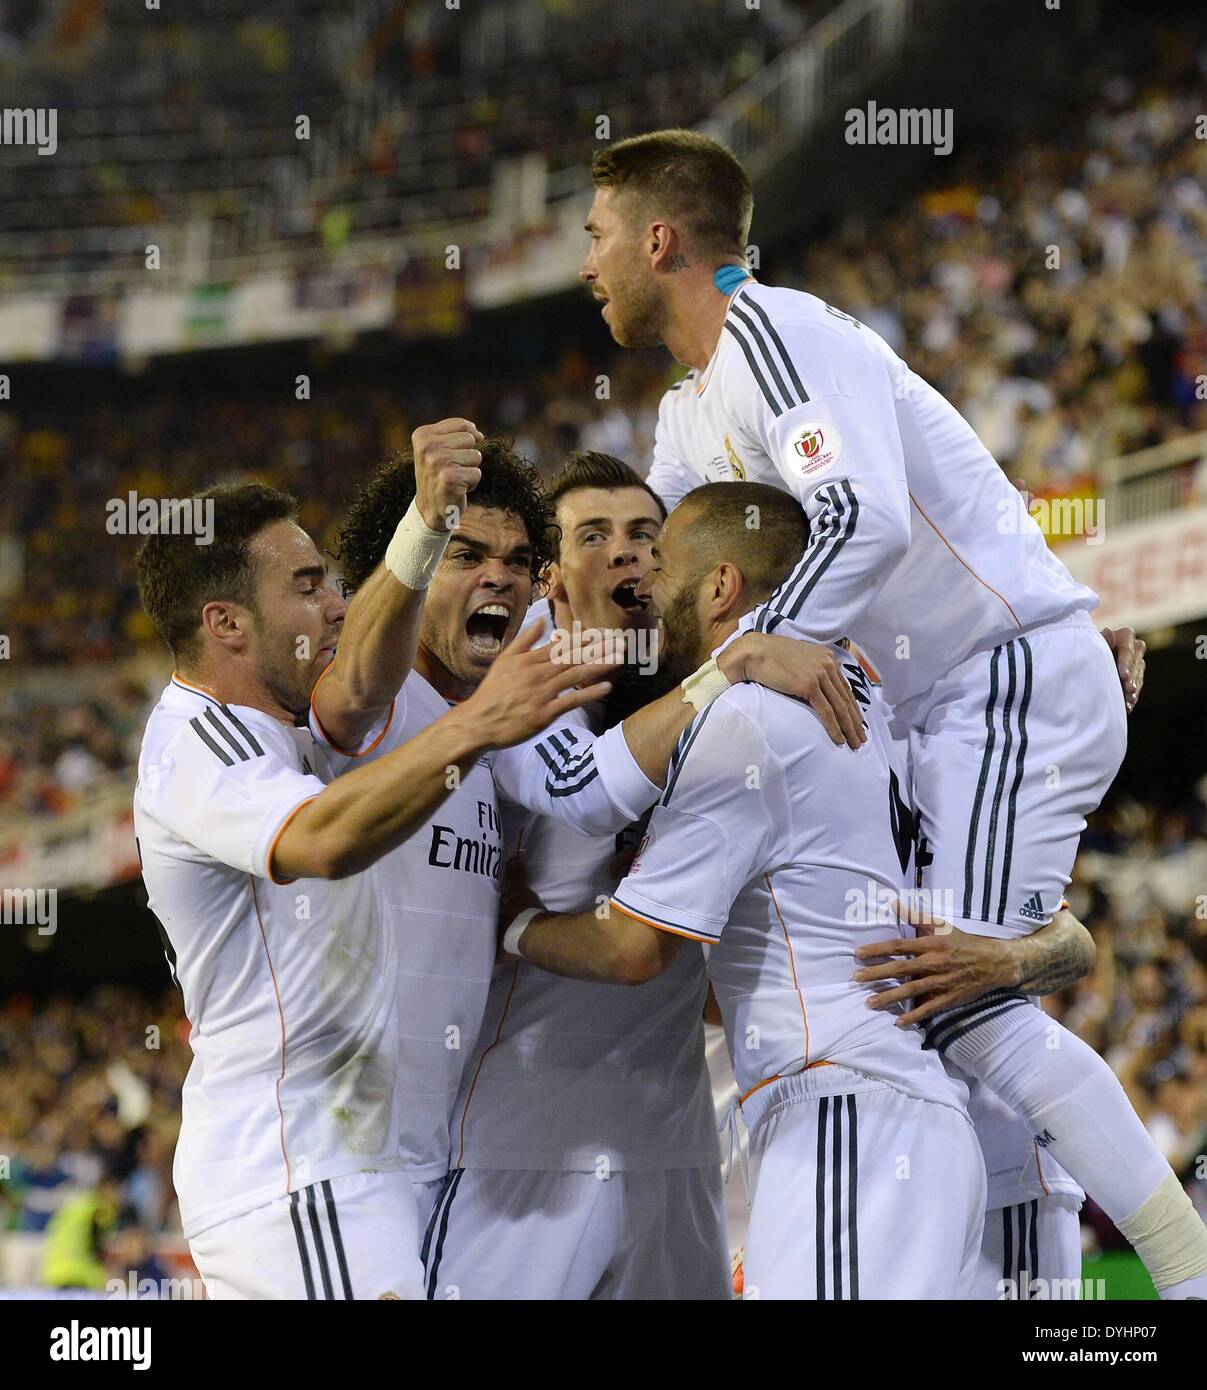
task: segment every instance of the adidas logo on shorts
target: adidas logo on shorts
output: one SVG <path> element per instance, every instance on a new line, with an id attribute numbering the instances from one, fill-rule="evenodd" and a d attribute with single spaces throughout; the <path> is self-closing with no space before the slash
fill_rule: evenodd
<path id="1" fill-rule="evenodd" d="M 1044 910 L 1040 894 L 1036 892 L 1019 911 L 1019 916 L 1041 922 L 1046 922 L 1048 914 Z"/>

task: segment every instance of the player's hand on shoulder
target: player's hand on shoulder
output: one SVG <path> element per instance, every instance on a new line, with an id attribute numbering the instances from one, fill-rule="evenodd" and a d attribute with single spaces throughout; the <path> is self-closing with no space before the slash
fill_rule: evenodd
<path id="1" fill-rule="evenodd" d="M 541 635 L 539 624 L 522 630 L 498 657 L 474 694 L 459 707 L 459 713 L 471 720 L 486 747 L 503 748 L 526 741 L 575 708 L 606 697 L 612 685 L 602 678 L 613 667 L 585 664 L 553 644 L 535 647 Z"/>
<path id="2" fill-rule="evenodd" d="M 832 648 L 798 639 L 748 632 L 732 641 L 717 658 L 718 666 L 731 682 L 750 681 L 805 701 L 818 716 L 833 742 L 858 749 L 866 740 L 861 711 Z"/>
<path id="3" fill-rule="evenodd" d="M 419 427 L 411 434 L 416 476 L 416 504 L 425 523 L 433 531 L 451 531 L 455 529 L 466 506 L 468 494 L 480 483 L 482 455 L 478 447 L 485 437 L 471 421 L 455 417 Z"/>

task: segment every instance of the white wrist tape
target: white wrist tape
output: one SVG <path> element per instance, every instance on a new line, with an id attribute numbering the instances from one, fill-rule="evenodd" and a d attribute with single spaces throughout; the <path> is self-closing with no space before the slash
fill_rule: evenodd
<path id="1" fill-rule="evenodd" d="M 414 500 L 399 523 L 386 551 L 384 562 L 387 568 L 404 586 L 416 591 L 423 591 L 428 587 L 450 539 L 450 532 L 429 530 Z"/>
<path id="2" fill-rule="evenodd" d="M 504 935 L 502 944 L 504 952 L 517 957 L 521 955 L 519 947 L 521 937 L 533 918 L 541 912 L 542 908 L 531 908 L 518 914 L 507 929 Z"/>
<path id="3" fill-rule="evenodd" d="M 719 669 L 715 658 L 711 658 L 681 683 L 684 702 L 691 704 L 699 712 L 705 710 L 713 701 L 730 688 L 731 682 Z"/>

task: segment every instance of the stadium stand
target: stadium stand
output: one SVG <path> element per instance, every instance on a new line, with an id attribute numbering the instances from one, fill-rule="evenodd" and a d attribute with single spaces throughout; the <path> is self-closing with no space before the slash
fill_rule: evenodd
<path id="1" fill-rule="evenodd" d="M 639 0 L 565 8 L 551 0 L 507 0 L 467 25 L 391 0 L 337 7 L 324 0 L 268 0 L 251 20 L 235 0 L 202 0 L 151 30 L 112 4 L 11 0 L 0 9 L 0 75 L 13 105 L 55 104 L 72 139 L 54 161 L 7 148 L 0 162 L 0 286 L 95 292 L 141 275 L 149 240 L 194 251 L 205 266 L 297 255 L 335 263 L 356 239 L 489 221 L 499 163 L 539 152 L 547 180 L 570 187 L 597 146 L 594 117 L 606 109 L 617 130 L 696 122 L 834 8 L 828 3 L 766 5 L 757 18 L 712 0 L 660 0 L 657 24 L 633 24 Z M 249 473 L 297 491 L 303 524 L 327 545 L 353 488 L 422 421 L 455 413 L 508 433 L 547 474 L 574 448 L 600 449 L 647 465 L 668 358 L 613 349 L 586 308 L 559 306 L 536 334 L 519 306 L 470 319 L 465 329 L 493 340 L 472 369 L 453 372 L 428 346 L 355 348 L 338 361 L 309 347 L 302 359 L 319 387 L 303 402 L 268 349 L 209 373 L 187 356 L 157 374 L 151 390 L 135 376 L 78 392 L 68 372 L 0 410 L 0 630 L 11 646 L 0 691 L 0 878 L 22 830 L 44 831 L 128 801 L 140 732 L 167 665 L 133 588 L 133 536 L 120 548 L 98 543 L 112 498 L 173 495 Z M 808 289 L 875 327 L 962 410 L 1009 473 L 1040 497 L 1093 497 L 1120 456 L 1185 439 L 1161 506 L 1187 512 L 1207 499 L 1207 141 L 1195 134 L 1207 54 L 1201 23 L 1153 32 L 1141 75 L 1119 74 L 1051 131 L 972 148 L 927 176 L 884 218 L 853 214 L 823 234 L 770 247 L 759 277 Z M 0 1283 L 92 1283 L 133 1268 L 175 1267 L 181 1253 L 170 1171 L 189 1036 L 177 993 L 117 982 L 94 988 L 0 995 L 0 1153 L 12 1161 L 0 1191 Z M 1050 1008 L 1112 1062 L 1146 1124 L 1206 1216 L 1200 1157 L 1207 1148 L 1207 920 L 1197 888 L 1207 871 L 1207 777 L 1189 794 L 1117 792 L 1089 826 L 1068 897 L 1099 943 L 1096 971 Z M 44 1263 L 54 1217 L 96 1222 L 110 1253 L 57 1273 Z M 132 921 L 137 863 L 130 854 L 86 885 L 124 882 Z M 1108 1220 L 1087 1210 L 1087 1241 L 1106 1250 L 1122 1246 Z M 299 154 L 294 118 L 309 115 L 315 139 Z"/>

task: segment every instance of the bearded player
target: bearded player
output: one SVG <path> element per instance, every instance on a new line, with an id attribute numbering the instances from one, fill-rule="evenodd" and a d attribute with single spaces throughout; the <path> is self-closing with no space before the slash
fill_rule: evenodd
<path id="1" fill-rule="evenodd" d="M 909 755 L 923 845 L 920 887 L 963 932 L 1009 938 L 1048 922 L 1069 881 L 1081 831 L 1117 773 L 1126 749 L 1126 711 L 1109 650 L 1089 619 L 1098 596 L 1075 582 L 1049 548 L 1015 489 L 961 415 L 867 326 L 809 294 L 757 284 L 746 268 L 745 246 L 753 207 L 750 179 L 728 149 L 698 133 L 669 129 L 620 142 L 597 154 L 592 171 L 597 191 L 586 224 L 592 242 L 582 272 L 616 341 L 629 347 L 664 345 L 690 370 L 662 400 L 649 481 L 669 507 L 702 481 L 762 481 L 795 494 L 809 519 L 809 542 L 791 574 L 741 626 L 824 644 L 850 635 L 875 663 Z M 1013 989 L 930 1019 L 928 1043 L 1026 1117 L 1036 1141 L 1088 1190 L 1137 1249 L 1163 1298 L 1207 1297 L 1207 1231 L 1104 1060 Z"/>

